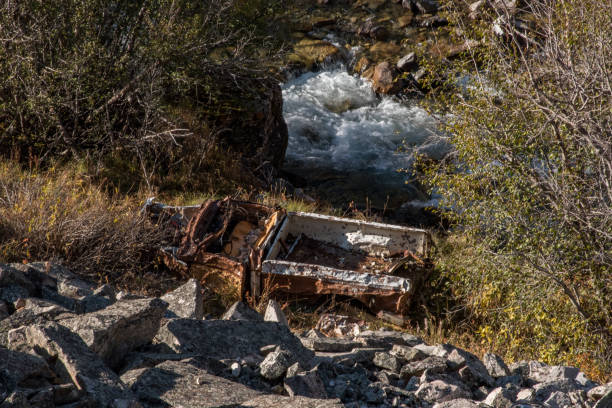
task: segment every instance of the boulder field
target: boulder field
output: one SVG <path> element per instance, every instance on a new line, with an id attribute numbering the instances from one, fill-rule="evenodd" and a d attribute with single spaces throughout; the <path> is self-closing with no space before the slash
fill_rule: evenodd
<path id="1" fill-rule="evenodd" d="M 219 319 L 204 319 L 200 284 L 193 280 L 160 298 L 147 298 L 116 291 L 107 284 L 96 288 L 60 266 L 46 263 L 0 265 L 0 407 L 266 407 L 334 408 L 339 407 L 456 407 L 460 408 L 561 407 L 612 407 L 612 383 L 602 385 L 591 381 L 575 367 L 551 366 L 535 361 L 522 361 L 508 365 L 496 354 L 487 354 L 481 359 L 466 351 L 448 344 L 429 345 L 411 334 L 391 330 L 365 331 L 343 337 L 327 337 L 315 329 L 302 333 L 292 333 L 278 305 L 272 300 L 264 317 L 242 303 L 235 304 Z"/>

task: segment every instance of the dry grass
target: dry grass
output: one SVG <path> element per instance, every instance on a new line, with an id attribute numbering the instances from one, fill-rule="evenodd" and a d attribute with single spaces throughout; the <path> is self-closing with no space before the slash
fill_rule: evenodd
<path id="1" fill-rule="evenodd" d="M 85 175 L 74 168 L 50 169 L 45 171 L 23 170 L 15 162 L 5 161 L 0 164 L 0 262 L 59 261 L 81 275 L 96 281 L 107 282 L 137 290 L 159 292 L 158 288 L 170 284 L 164 277 L 154 277 L 153 262 L 156 250 L 165 237 L 163 231 L 150 223 L 140 211 L 138 200 L 111 196 L 101 187 L 92 183 Z"/>

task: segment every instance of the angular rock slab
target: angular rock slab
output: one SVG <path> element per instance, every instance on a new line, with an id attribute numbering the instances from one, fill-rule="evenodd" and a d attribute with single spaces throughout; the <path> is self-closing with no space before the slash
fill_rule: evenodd
<path id="1" fill-rule="evenodd" d="M 40 357 L 22 352 L 7 349 L 0 347 L 0 380 L 6 384 L 7 382 L 11 384 L 13 389 L 17 386 L 21 386 L 24 381 L 37 377 L 49 379 L 53 379 L 54 375 L 51 371 L 46 362 Z"/>
<path id="2" fill-rule="evenodd" d="M 0 346 L 7 347 L 8 345 L 8 335 L 9 331 L 26 325 L 38 325 L 45 324 L 49 322 L 59 321 L 75 317 L 76 315 L 70 312 L 66 309 L 60 306 L 55 306 L 50 308 L 44 307 L 29 307 L 29 301 L 26 301 L 26 307 L 20 309 L 8 317 L 0 321 Z"/>
<path id="3" fill-rule="evenodd" d="M 232 359 L 241 358 L 251 354 L 258 354 L 262 347 L 273 344 L 280 345 L 287 350 L 305 367 L 310 367 L 310 363 L 315 354 L 301 345 L 301 341 L 290 332 L 288 328 L 278 323 L 270 322 L 239 321 L 225 320 L 208 320 L 174 319 L 162 326 L 153 342 L 165 344 L 177 353 L 193 353 L 217 359 Z"/>
<path id="4" fill-rule="evenodd" d="M 289 327 L 289 324 L 287 319 L 279 304 L 274 300 L 270 299 L 266 308 L 264 316 L 264 321 L 277 322 Z"/>
<path id="5" fill-rule="evenodd" d="M 315 399 L 303 397 L 285 397 L 285 396 L 266 394 L 242 403 L 239 408 L 284 408 L 288 407 L 295 408 L 342 408 L 346 406 L 336 399 Z"/>
<path id="6" fill-rule="evenodd" d="M 228 308 L 221 318 L 223 320 L 235 320 L 258 321 L 263 321 L 263 317 L 256 311 L 251 308 L 245 303 L 241 301 L 237 301 Z"/>
<path id="7" fill-rule="evenodd" d="M 71 382 L 91 399 L 98 402 L 102 406 L 110 406 L 120 401 L 134 401 L 134 397 L 113 371 L 106 367 L 100 358 L 88 348 L 81 338 L 64 327 L 54 323 L 49 323 L 43 326 L 29 326 L 11 330 L 9 334 L 9 348 L 17 350 L 35 349 L 47 356 L 49 361 L 56 360 L 52 370 L 64 380 Z"/>
<path id="8" fill-rule="evenodd" d="M 165 301 L 169 304 L 167 314 L 171 317 L 188 318 L 201 320 L 204 314 L 203 305 L 202 288 L 199 282 L 192 278 L 186 283 L 175 290 L 162 296 L 161 299 Z"/>
<path id="9" fill-rule="evenodd" d="M 122 375 L 121 379 L 130 386 L 131 391 L 135 393 L 141 401 L 149 406 L 162 406 L 202 408 L 229 406 L 242 406 L 242 403 L 260 395 L 260 392 L 245 386 L 211 374 L 197 366 L 196 362 L 190 359 L 179 361 L 167 361 L 160 364 L 155 367 L 132 370 Z"/>
<path id="10" fill-rule="evenodd" d="M 120 366 L 124 356 L 132 350 L 151 341 L 159 329 L 161 320 L 168 305 L 165 301 L 155 298 L 145 298 L 147 299 L 127 300 L 120 301 L 104 309 L 62 321 L 61 324 L 79 335 L 90 349 L 98 354 L 109 367 L 116 369 Z"/>

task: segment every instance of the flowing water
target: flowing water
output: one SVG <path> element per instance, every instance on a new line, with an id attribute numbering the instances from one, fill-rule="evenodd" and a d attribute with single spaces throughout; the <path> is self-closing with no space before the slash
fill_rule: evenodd
<path id="1" fill-rule="evenodd" d="M 344 205 L 350 201 L 363 202 L 367 198 L 379 208 L 385 205 L 398 206 L 403 202 L 414 200 L 429 200 L 414 185 L 407 183 L 408 174 L 398 170 L 411 168 L 416 152 L 439 160 L 448 150 L 447 145 L 436 129 L 434 120 L 421 108 L 414 103 L 401 102 L 391 97 L 378 97 L 371 89 L 371 84 L 358 76 L 351 75 L 344 69 L 340 67 L 315 73 L 309 72 L 283 84 L 284 114 L 289 130 L 289 142 L 284 170 L 304 181 L 321 197 L 337 205 Z"/>

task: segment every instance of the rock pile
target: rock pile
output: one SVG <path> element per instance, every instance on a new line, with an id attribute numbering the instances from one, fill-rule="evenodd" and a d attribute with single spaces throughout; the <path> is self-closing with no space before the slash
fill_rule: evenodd
<path id="1" fill-rule="evenodd" d="M 330 338 L 315 329 L 297 336 L 289 332 L 284 315 L 275 302 L 270 302 L 265 318 L 241 303 L 236 304 L 219 320 L 203 320 L 199 284 L 193 280 L 162 298 L 143 298 L 115 291 L 107 286 L 96 288 L 59 266 L 47 264 L 0 265 L 0 407 L 238 407 L 306 407 L 310 408 L 359 407 L 598 407 L 612 407 L 612 384 L 598 385 L 588 380 L 583 373 L 573 367 L 549 366 L 533 361 L 516 363 L 508 366 L 496 355 L 488 354 L 481 360 L 464 350 L 448 345 L 427 345 L 420 339 L 409 334 L 391 331 L 354 331 L 350 337 Z"/>

